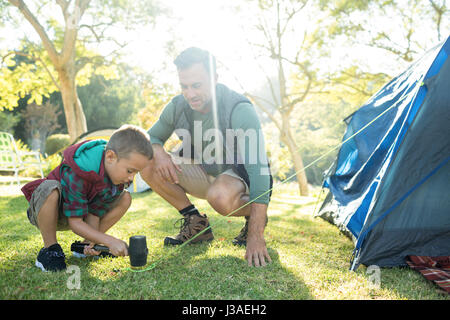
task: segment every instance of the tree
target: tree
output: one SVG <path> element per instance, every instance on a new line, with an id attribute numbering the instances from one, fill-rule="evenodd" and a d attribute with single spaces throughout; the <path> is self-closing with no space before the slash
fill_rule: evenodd
<path id="1" fill-rule="evenodd" d="M 95 1 L 87 0 L 73 0 L 35 1 L 31 5 L 22 0 L 7 0 L 10 4 L 16 7 L 23 17 L 34 29 L 38 35 L 44 50 L 35 50 L 32 54 L 15 52 L 15 54 L 25 54 L 36 61 L 36 66 L 45 72 L 55 88 L 61 92 L 68 131 L 72 140 L 87 131 L 86 120 L 81 103 L 78 97 L 77 88 L 78 76 L 83 73 L 87 73 L 87 80 L 93 69 L 104 67 L 109 64 L 113 64 L 118 50 L 127 44 L 118 42 L 113 34 L 118 32 L 110 29 L 114 26 L 123 30 L 129 30 L 134 26 L 152 21 L 158 12 L 152 0 L 144 0 L 137 2 L 129 0 L 118 1 L 112 0 Z M 86 49 L 90 46 L 104 42 L 115 43 L 115 48 L 110 54 L 102 55 Z M 53 91 L 42 88 L 31 94 L 39 97 Z M 11 106 L 14 102 L 10 95 L 6 98 L 2 97 L 1 102 L 6 102 Z M 58 21 L 54 13 L 58 9 L 62 16 L 62 22 Z M 2 1 L 0 8 L 5 9 L 6 4 Z M 13 74 L 11 72 L 3 77 Z"/>
<path id="2" fill-rule="evenodd" d="M 417 0 L 350 0 L 337 1 L 317 0 L 301 1 L 287 0 L 261 0 L 249 2 L 256 7 L 245 11 L 253 13 L 247 20 L 254 18 L 257 32 L 247 37 L 255 52 L 255 60 L 259 62 L 266 78 L 265 85 L 260 92 L 250 92 L 246 93 L 276 126 L 280 132 L 280 140 L 288 147 L 294 166 L 301 194 L 307 194 L 307 181 L 302 162 L 306 145 L 311 143 L 306 138 L 325 137 L 323 132 L 300 125 L 291 126 L 301 116 L 307 117 L 313 107 L 334 112 L 334 108 L 346 107 L 341 110 L 355 110 L 395 74 L 438 40 L 449 31 L 449 13 L 444 0 L 421 1 Z"/>
<path id="3" fill-rule="evenodd" d="M 144 128 L 149 128 L 158 120 L 161 113 L 165 107 L 176 93 L 176 91 L 169 83 L 157 83 L 150 77 L 146 77 L 142 82 L 142 89 L 143 99 L 145 103 L 145 107 L 140 110 L 137 115 L 138 125 Z M 181 141 L 176 134 L 174 134 L 167 140 L 165 147 L 169 150 L 175 150 L 180 145 Z"/>
<path id="4" fill-rule="evenodd" d="M 22 113 L 22 118 L 25 119 L 25 128 L 28 133 L 29 140 L 31 141 L 31 150 L 40 150 L 41 154 L 45 152 L 45 144 L 47 137 L 59 127 L 57 119 L 60 112 L 56 106 L 47 101 L 44 105 L 38 105 L 34 103 L 27 105 L 26 109 Z"/>
<path id="5" fill-rule="evenodd" d="M 330 38 L 342 37 L 344 35 L 349 46 L 366 46 L 378 49 L 380 53 L 392 57 L 399 68 L 393 68 L 393 73 L 402 70 L 410 63 L 439 42 L 443 41 L 450 34 L 450 10 L 446 0 L 364 0 L 322 1 L 322 10 L 330 11 L 331 15 L 335 17 L 335 22 L 330 28 Z"/>
<path id="6" fill-rule="evenodd" d="M 122 65 L 118 69 L 119 79 L 106 80 L 102 75 L 94 75 L 88 85 L 79 88 L 79 97 L 83 105 L 89 130 L 94 130 L 107 127 L 119 127 L 124 123 L 131 123 L 136 122 L 135 118 L 138 111 L 144 107 L 144 100 L 142 96 L 141 81 L 136 78 L 136 71 L 129 67 Z"/>
<path id="7" fill-rule="evenodd" d="M 443 40 L 442 35 L 450 31 L 449 11 L 445 1 L 426 1 L 408 0 L 386 1 L 370 0 L 366 1 L 356 0 L 346 0 L 342 1 L 321 1 L 320 5 L 321 11 L 328 12 L 334 19 L 327 24 L 328 43 L 343 52 L 344 59 L 339 59 L 341 66 L 329 75 L 328 82 L 320 95 L 314 95 L 313 99 L 308 99 L 310 104 L 303 105 L 301 114 L 296 115 L 295 120 L 300 124 L 296 137 L 304 138 L 300 151 L 305 160 L 316 159 L 332 146 L 337 145 L 345 127 L 342 119 L 350 115 L 364 103 L 396 74 L 434 45 Z M 319 180 L 319 173 L 329 166 L 334 158 L 329 155 L 308 169 L 308 179 Z M 312 174 L 311 169 L 315 170 L 316 174 Z"/>
<path id="8" fill-rule="evenodd" d="M 325 55 L 321 47 L 324 35 L 320 27 L 321 19 L 308 4 L 307 0 L 298 1 L 278 0 L 259 0 L 256 7 L 251 11 L 257 20 L 255 26 L 260 38 L 255 40 L 249 41 L 257 53 L 256 60 L 260 61 L 266 80 L 266 87 L 262 91 L 271 93 L 269 95 L 247 92 L 246 93 L 277 127 L 280 133 L 280 139 L 287 147 L 293 162 L 299 187 L 300 195 L 308 195 L 308 183 L 301 154 L 299 152 L 299 146 L 294 136 L 291 121 L 293 116 L 310 95 L 322 91 L 323 84 L 319 79 L 319 67 L 312 62 L 318 62 L 318 57 Z M 297 84 L 296 88 L 291 87 L 294 79 Z M 306 19 L 308 24 L 301 23 Z M 274 71 L 272 76 L 270 66 Z"/>

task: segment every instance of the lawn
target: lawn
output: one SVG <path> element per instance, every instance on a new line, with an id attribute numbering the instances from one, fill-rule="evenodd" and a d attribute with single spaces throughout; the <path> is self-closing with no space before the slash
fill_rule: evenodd
<path id="1" fill-rule="evenodd" d="M 379 282 L 373 281 L 373 273 L 362 266 L 355 272 L 348 271 L 349 261 L 353 247 L 352 242 L 330 224 L 312 216 L 317 200 L 313 197 L 297 197 L 295 185 L 286 184 L 274 190 L 273 199 L 269 208 L 269 222 L 265 234 L 268 250 L 273 262 L 264 268 L 248 267 L 244 259 L 245 249 L 233 246 L 230 242 L 239 232 L 243 224 L 243 218 L 223 217 L 212 211 L 205 201 L 194 200 L 197 207 L 209 216 L 215 237 L 214 241 L 208 244 L 187 245 L 180 250 L 175 247 L 167 248 L 162 245 L 164 237 L 179 232 L 174 223 L 181 216 L 153 192 L 133 194 L 133 203 L 128 213 L 109 233 L 126 241 L 133 235 L 146 235 L 149 252 L 148 263 L 159 261 L 154 269 L 143 272 L 130 272 L 128 257 L 97 259 L 77 259 L 70 253 L 70 244 L 80 238 L 69 231 L 58 233 L 58 239 L 66 255 L 66 262 L 71 272 L 43 273 L 33 265 L 42 244 L 40 233 L 26 219 L 27 202 L 21 195 L 0 195 L 0 299 L 214 299 L 244 300 L 249 299 L 407 299 L 449 299 L 448 294 L 442 294 L 438 288 L 415 271 L 408 268 L 381 269 Z M 72 282 L 76 275 L 80 275 L 79 282 Z"/>

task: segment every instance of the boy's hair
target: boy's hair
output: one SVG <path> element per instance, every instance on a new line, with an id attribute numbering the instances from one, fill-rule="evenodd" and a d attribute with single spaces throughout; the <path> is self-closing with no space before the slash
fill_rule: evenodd
<path id="1" fill-rule="evenodd" d="M 119 158 L 128 158 L 130 153 L 135 152 L 145 156 L 151 160 L 153 157 L 153 150 L 150 139 L 149 134 L 143 129 L 137 126 L 131 125 L 122 125 L 120 128 L 113 132 L 106 146 L 106 150 L 113 150 Z"/>
<path id="2" fill-rule="evenodd" d="M 216 60 L 214 56 L 207 51 L 196 47 L 191 47 L 186 49 L 179 54 L 174 61 L 174 63 L 179 70 L 185 69 L 190 67 L 194 64 L 198 63 L 202 63 L 209 74 L 210 71 L 210 55 L 212 58 L 212 70 L 214 75 L 216 72 Z"/>

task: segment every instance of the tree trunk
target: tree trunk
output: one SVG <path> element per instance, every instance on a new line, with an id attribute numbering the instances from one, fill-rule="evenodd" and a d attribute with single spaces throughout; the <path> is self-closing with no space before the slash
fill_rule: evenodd
<path id="1" fill-rule="evenodd" d="M 68 11 L 70 1 L 57 1 L 58 5 L 62 8 L 66 25 L 64 33 L 64 40 L 62 52 L 58 53 L 49 37 L 47 33 L 38 20 L 29 9 L 24 0 L 8 0 L 12 5 L 16 6 L 36 31 L 41 39 L 42 43 L 48 54 L 50 59 L 58 74 L 59 78 L 59 85 L 62 97 L 67 126 L 69 135 L 72 142 L 83 133 L 87 131 L 86 119 L 82 107 L 81 103 L 78 98 L 75 81 L 76 76 L 75 61 L 75 46 L 77 39 L 78 24 L 90 1 L 77 1 L 72 12 Z"/>
<path id="2" fill-rule="evenodd" d="M 294 166 L 299 187 L 299 192 L 301 196 L 308 196 L 309 193 L 308 188 L 308 184 L 305 170 L 304 169 L 303 161 L 298 149 L 299 149 L 295 141 L 292 136 L 287 116 L 283 115 L 282 120 L 282 124 L 281 141 L 286 144 L 291 155 Z"/>
<path id="3" fill-rule="evenodd" d="M 60 83 L 60 88 L 61 92 L 68 131 L 70 138 L 71 142 L 75 141 L 76 138 L 87 131 L 87 127 L 85 115 L 80 101 L 78 98 L 75 81 L 75 71 L 73 67 L 69 63 L 65 67 L 59 70 L 58 71 Z"/>

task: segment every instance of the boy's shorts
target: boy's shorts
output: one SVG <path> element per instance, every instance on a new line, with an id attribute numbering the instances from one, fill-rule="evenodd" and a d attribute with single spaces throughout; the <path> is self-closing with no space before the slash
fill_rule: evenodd
<path id="1" fill-rule="evenodd" d="M 68 223 L 68 217 L 64 215 L 62 207 L 61 194 L 62 187 L 59 181 L 55 180 L 44 180 L 34 191 L 31 197 L 29 207 L 27 211 L 27 215 L 29 220 L 31 224 L 35 226 L 39 229 L 38 225 L 37 220 L 38 215 L 41 208 L 50 194 L 53 190 L 57 189 L 59 193 L 59 202 L 58 206 L 59 210 L 57 226 L 57 231 L 71 230 Z M 124 191 L 117 199 L 112 202 L 111 208 L 113 208 L 117 205 L 121 198 L 124 193 Z"/>
<path id="2" fill-rule="evenodd" d="M 178 184 L 184 189 L 186 193 L 193 195 L 195 197 L 202 199 L 207 199 L 207 193 L 209 188 L 217 177 L 212 176 L 207 174 L 203 167 L 199 164 L 195 164 L 191 161 L 173 154 L 171 154 L 174 161 L 182 170 L 182 172 L 177 172 L 179 180 Z M 232 177 L 237 179 L 242 182 L 245 188 L 245 192 L 248 196 L 249 192 L 249 188 L 244 179 L 235 173 L 232 169 L 228 169 L 219 175 L 228 175 Z"/>
<path id="3" fill-rule="evenodd" d="M 27 211 L 27 215 L 29 220 L 31 224 L 35 226 L 39 229 L 37 221 L 37 217 L 40 210 L 42 206 L 45 202 L 50 194 L 53 190 L 57 189 L 59 194 L 59 206 L 58 204 L 59 211 L 57 227 L 57 231 L 69 230 L 68 219 L 63 213 L 62 209 L 61 200 L 61 185 L 59 181 L 55 180 L 44 180 L 34 191 L 29 202 L 29 207 Z"/>

